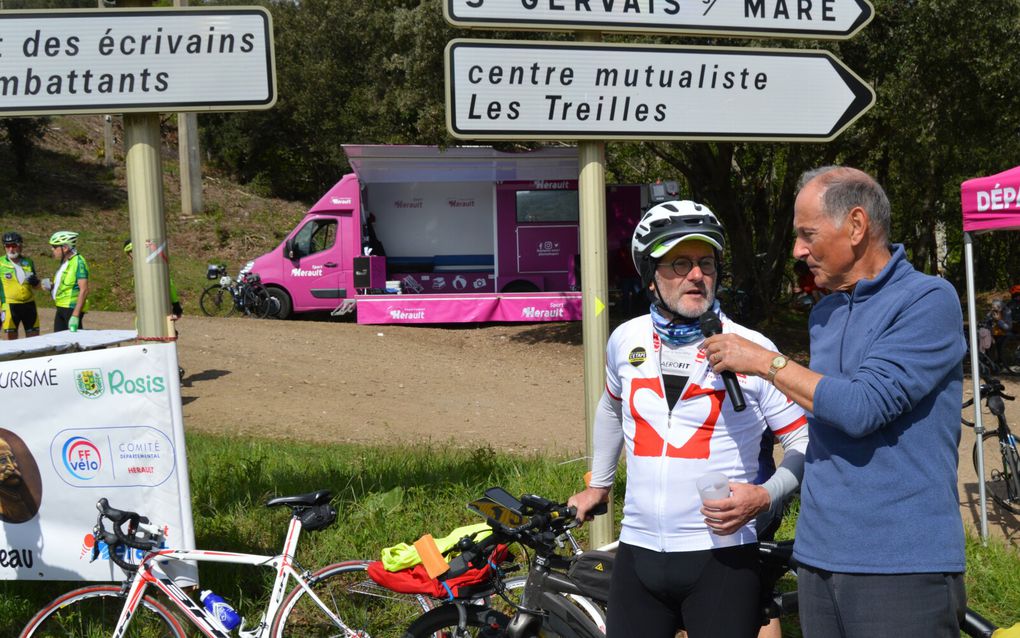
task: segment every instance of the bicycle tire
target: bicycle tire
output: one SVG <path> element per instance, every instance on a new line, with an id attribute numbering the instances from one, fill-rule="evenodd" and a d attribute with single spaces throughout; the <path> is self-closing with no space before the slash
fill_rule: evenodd
<path id="1" fill-rule="evenodd" d="M 430 610 L 410 624 L 402 635 L 402 638 L 451 638 L 456 635 L 459 618 L 458 606 L 451 604 L 445 604 Z M 467 614 L 468 636 L 476 638 L 495 638 L 504 636 L 509 617 L 489 607 L 462 604 Z"/>
<path id="2" fill-rule="evenodd" d="M 1015 446 L 1009 445 L 1003 449 L 997 430 L 985 431 L 982 436 L 984 455 L 984 479 L 986 492 L 1000 507 L 1014 514 L 1020 514 L 1020 459 Z M 975 442 L 973 453 L 974 468 L 978 469 L 977 456 L 979 443 Z"/>
<path id="3" fill-rule="evenodd" d="M 205 315 L 212 317 L 227 317 L 231 315 L 235 312 L 235 303 L 233 295 L 229 289 L 218 284 L 205 288 L 200 298 L 200 308 Z"/>
<path id="4" fill-rule="evenodd" d="M 589 619 L 605 633 L 606 619 L 605 603 L 601 603 L 591 598 L 577 595 L 564 593 L 563 595 Z M 518 603 L 528 577 L 524 575 L 506 579 L 502 582 L 511 600 Z M 500 612 L 508 616 L 513 616 L 513 609 L 503 600 L 498 596 L 492 596 L 489 604 Z"/>
<path id="5" fill-rule="evenodd" d="M 71 591 L 51 601 L 30 620 L 20 634 L 18 638 L 107 638 L 113 634 L 126 600 L 126 592 L 118 585 L 93 585 Z M 168 609 L 155 599 L 145 596 L 130 622 L 124 637 L 129 638 L 186 638 L 185 630 Z"/>
<path id="6" fill-rule="evenodd" d="M 243 304 L 246 315 L 262 319 L 266 318 L 269 314 L 272 302 L 268 290 L 260 283 L 248 283 L 243 294 Z"/>
<path id="7" fill-rule="evenodd" d="M 434 600 L 426 596 L 396 593 L 376 584 L 366 573 L 369 561 L 347 561 L 327 566 L 315 572 L 308 580 L 308 585 L 315 593 L 350 629 L 358 631 L 366 638 L 396 636 L 416 618 L 434 607 Z M 299 584 L 289 592 L 274 619 L 270 635 L 276 638 L 320 637 L 338 635 L 336 626 Z"/>

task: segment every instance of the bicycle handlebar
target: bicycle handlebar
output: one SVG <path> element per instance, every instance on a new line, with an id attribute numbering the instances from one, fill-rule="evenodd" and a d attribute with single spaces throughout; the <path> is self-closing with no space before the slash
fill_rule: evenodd
<path id="1" fill-rule="evenodd" d="M 559 504 L 534 494 L 525 494 L 519 499 L 530 516 L 523 524 L 516 526 L 509 526 L 491 517 L 486 517 L 487 524 L 493 529 L 493 533 L 477 543 L 472 536 L 466 536 L 459 540 L 456 547 L 461 553 L 449 562 L 449 570 L 438 577 L 442 580 L 462 575 L 472 567 L 479 568 L 485 564 L 491 548 L 500 543 L 509 542 L 517 542 L 540 551 L 550 548 L 555 538 L 580 524 L 576 517 L 576 508 L 563 504 Z M 608 509 L 604 503 L 593 508 L 592 514 L 604 514 Z"/>
<path id="2" fill-rule="evenodd" d="M 138 565 L 129 563 L 118 557 L 115 548 L 120 545 L 144 551 L 151 551 L 159 546 L 163 530 L 150 524 L 149 519 L 135 512 L 119 510 L 110 506 L 106 498 L 102 498 L 96 503 L 99 514 L 93 532 L 95 540 L 92 550 L 92 561 L 99 557 L 99 540 L 104 542 L 108 545 L 110 559 L 125 571 L 132 572 L 138 570 Z M 112 524 L 112 532 L 107 529 L 103 519 L 109 520 Z M 126 532 L 123 528 L 127 524 Z"/>

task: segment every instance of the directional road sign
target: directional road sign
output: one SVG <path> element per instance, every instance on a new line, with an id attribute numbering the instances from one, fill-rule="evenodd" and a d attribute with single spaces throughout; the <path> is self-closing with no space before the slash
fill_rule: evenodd
<path id="1" fill-rule="evenodd" d="M 874 16 L 874 9 L 867 0 L 506 0 L 444 0 L 444 14 L 448 22 L 460 27 L 500 29 L 634 31 L 653 33 L 821 38 L 849 38 L 865 26 Z"/>
<path id="2" fill-rule="evenodd" d="M 639 45 L 476 40 L 451 40 L 446 49 L 447 124 L 452 136 L 464 139 L 523 139 L 540 140 L 621 139 L 641 140 L 654 139 L 795 141 L 830 141 L 874 104 L 874 91 L 829 52 L 781 49 L 653 46 Z"/>
<path id="3" fill-rule="evenodd" d="M 121 9 L 0 12 L 0 116 L 21 115 L 179 111 L 233 111 L 271 108 L 276 99 L 271 16 L 263 7 L 194 7 L 185 9 Z"/>

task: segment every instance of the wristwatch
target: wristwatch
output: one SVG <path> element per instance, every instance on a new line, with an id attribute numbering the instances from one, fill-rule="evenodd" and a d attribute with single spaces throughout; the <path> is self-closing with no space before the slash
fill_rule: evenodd
<path id="1" fill-rule="evenodd" d="M 787 365 L 789 361 L 787 357 L 780 354 L 773 358 L 770 365 L 767 376 L 767 380 L 771 383 L 774 383 L 774 379 L 777 373 Z"/>

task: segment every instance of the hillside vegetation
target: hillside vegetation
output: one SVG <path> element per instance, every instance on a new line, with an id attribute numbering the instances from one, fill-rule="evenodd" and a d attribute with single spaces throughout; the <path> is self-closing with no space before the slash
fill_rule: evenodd
<path id="1" fill-rule="evenodd" d="M 94 288 L 90 296 L 92 310 L 130 310 L 134 308 L 131 264 L 122 251 L 123 243 L 130 235 L 122 120 L 114 117 L 115 161 L 110 169 L 104 164 L 102 115 L 51 118 L 47 132 L 30 158 L 28 180 L 16 180 L 12 154 L 0 145 L 0 227 L 2 231 L 17 230 L 25 239 L 25 253 L 34 260 L 43 277 L 52 275 L 57 266 L 46 245 L 52 232 L 63 229 L 81 232 L 79 248 L 90 264 Z M 232 275 L 247 261 L 275 247 L 302 216 L 309 203 L 262 197 L 204 166 L 204 211 L 189 218 L 181 217 L 179 172 L 175 117 L 169 116 L 163 120 L 162 162 L 164 178 L 164 203 L 171 271 L 179 290 L 186 313 L 199 313 L 198 299 L 207 282 L 205 276 L 207 263 L 225 263 Z M 40 305 L 51 304 L 43 292 L 36 296 Z"/>

